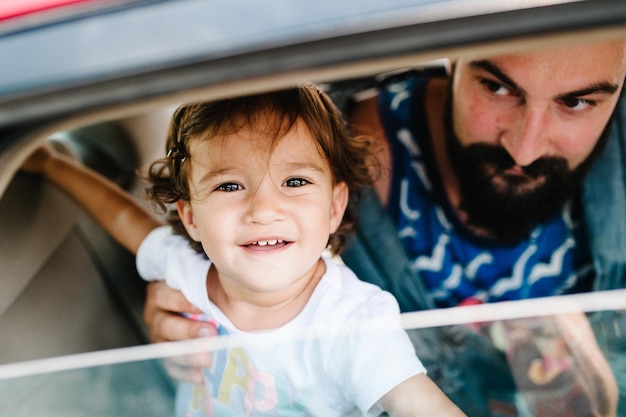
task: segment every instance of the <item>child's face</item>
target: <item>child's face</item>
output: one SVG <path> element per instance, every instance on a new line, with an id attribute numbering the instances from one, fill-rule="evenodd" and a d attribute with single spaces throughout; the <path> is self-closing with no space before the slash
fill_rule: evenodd
<path id="1" fill-rule="evenodd" d="M 190 187 L 192 197 L 190 203 L 178 202 L 179 213 L 191 237 L 202 244 L 205 251 L 216 267 L 223 287 L 243 294 L 287 291 L 310 279 L 331 233 L 335 232 L 341 222 L 348 199 L 348 191 L 345 183 L 334 184 L 330 167 L 318 149 L 315 141 L 305 124 L 299 119 L 294 127 L 284 136 L 269 156 L 270 138 L 259 130 L 246 127 L 235 134 L 204 140 L 192 141 L 190 146 L 191 164 Z"/>

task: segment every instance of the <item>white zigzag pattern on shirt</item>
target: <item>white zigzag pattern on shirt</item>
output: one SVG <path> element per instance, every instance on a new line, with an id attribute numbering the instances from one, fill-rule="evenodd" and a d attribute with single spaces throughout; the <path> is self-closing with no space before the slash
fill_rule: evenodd
<path id="1" fill-rule="evenodd" d="M 473 281 L 476 276 L 478 269 L 483 265 L 492 263 L 494 259 L 492 254 L 487 252 L 483 252 L 478 255 L 472 260 L 468 263 L 465 269 L 466 276 Z"/>
<path id="2" fill-rule="evenodd" d="M 571 201 L 570 199 L 564 206 L 562 213 L 562 218 L 565 223 L 570 231 L 574 229 L 574 223 L 571 217 Z"/>
<path id="3" fill-rule="evenodd" d="M 576 245 L 573 238 L 568 238 L 553 254 L 549 263 L 541 263 L 536 265 L 531 272 L 528 279 L 528 284 L 532 285 L 543 278 L 557 275 L 563 270 L 563 260 L 568 250 Z"/>
<path id="4" fill-rule="evenodd" d="M 411 133 L 408 129 L 403 129 L 397 130 L 397 136 L 398 140 L 408 151 L 411 156 L 419 156 L 422 152 L 416 143 Z"/>
<path id="5" fill-rule="evenodd" d="M 435 208 L 435 212 L 440 223 L 445 230 L 449 232 L 452 230 L 452 226 L 448 220 L 441 206 L 437 205 Z"/>
<path id="6" fill-rule="evenodd" d="M 566 292 L 577 284 L 579 278 L 591 273 L 593 273 L 594 269 L 593 264 L 588 264 L 581 269 L 577 271 L 570 274 L 567 279 L 555 292 L 555 294 L 561 294 Z"/>
<path id="7" fill-rule="evenodd" d="M 417 238 L 417 232 L 415 228 L 411 226 L 406 226 L 398 232 L 398 237 L 401 239 L 408 237 Z"/>
<path id="8" fill-rule="evenodd" d="M 436 299 L 447 299 L 450 293 L 457 288 L 458 288 L 461 283 L 463 269 L 459 264 L 455 264 L 450 274 L 442 283 L 441 287 L 437 290 L 433 292 L 432 296 Z M 492 263 L 494 258 L 490 253 L 481 253 L 470 262 L 466 268 L 466 275 L 470 279 L 474 279 L 477 271 L 479 267 L 485 264 Z M 477 292 L 474 296 L 477 298 L 482 299 L 486 298 L 483 292 Z"/>
<path id="9" fill-rule="evenodd" d="M 426 173 L 426 170 L 424 164 L 416 161 L 411 161 L 411 165 L 413 169 L 416 173 L 422 183 L 429 192 L 432 190 L 432 187 L 428 177 Z"/>
<path id="10" fill-rule="evenodd" d="M 406 87 L 403 83 L 395 85 L 390 85 L 388 89 L 390 92 L 394 93 L 394 96 L 390 102 L 390 108 L 395 111 L 400 106 L 401 102 L 410 97 L 410 93 L 407 89 L 406 91 Z"/>
<path id="11" fill-rule="evenodd" d="M 409 183 L 405 178 L 401 183 L 400 198 L 400 203 L 399 201 L 400 208 L 403 214 L 410 220 L 414 221 L 418 219 L 421 215 L 420 211 L 411 209 L 408 203 L 408 199 Z"/>
<path id="12" fill-rule="evenodd" d="M 432 296 L 436 299 L 446 299 L 449 293 L 460 285 L 462 276 L 462 269 L 460 265 L 455 264 L 452 269 L 450 274 L 442 283 L 441 288 L 433 292 Z"/>
<path id="13" fill-rule="evenodd" d="M 502 278 L 493 286 L 489 292 L 492 296 L 498 297 L 509 291 L 520 288 L 523 282 L 524 271 L 526 264 L 531 256 L 536 252 L 537 248 L 536 244 L 531 244 L 526 249 L 514 265 L 512 276 L 507 278 Z"/>
<path id="14" fill-rule="evenodd" d="M 439 271 L 442 269 L 446 246 L 450 239 L 449 236 L 444 234 L 440 236 L 438 241 L 433 250 L 431 258 L 425 255 L 419 256 L 413 263 L 413 268 L 418 271 L 422 270 L 433 271 Z"/>
<path id="15" fill-rule="evenodd" d="M 564 257 L 568 250 L 575 246 L 575 240 L 570 237 L 563 242 L 553 253 L 548 263 L 539 263 L 530 270 L 528 276 L 528 284 L 532 285 L 541 279 L 548 277 L 555 276 L 562 273 Z M 500 280 L 494 285 L 490 291 L 490 295 L 498 297 L 509 291 L 521 288 L 523 281 L 525 267 L 531 255 L 535 253 L 537 249 L 536 244 L 531 244 L 514 265 L 513 274 L 510 278 L 505 278 Z M 572 223 L 569 213 L 569 205 L 563 210 L 563 220 L 571 227 Z M 533 232 L 533 236 L 540 233 L 539 227 Z"/>

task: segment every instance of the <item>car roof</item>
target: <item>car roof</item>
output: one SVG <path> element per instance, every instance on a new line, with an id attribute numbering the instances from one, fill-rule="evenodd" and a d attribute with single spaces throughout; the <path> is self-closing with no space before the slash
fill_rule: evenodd
<path id="1" fill-rule="evenodd" d="M 531 1 L 517 2 L 453 0 L 397 0 L 382 2 L 375 0 L 344 1 L 324 0 L 297 4 L 286 0 L 244 0 L 180 1 L 123 2 L 123 7 L 104 7 L 56 21 L 3 33 L 0 24 L 0 56 L 4 57 L 0 72 L 0 127 L 41 118 L 57 117 L 67 113 L 147 99 L 197 88 L 265 77 L 285 85 L 304 78 L 323 78 L 333 69 L 338 76 L 358 75 L 392 68 L 385 61 L 404 57 L 416 61 L 421 56 L 440 57 L 451 50 L 505 41 L 532 35 L 559 34 L 565 31 L 622 28 L 626 20 L 626 3 L 610 1 Z"/>

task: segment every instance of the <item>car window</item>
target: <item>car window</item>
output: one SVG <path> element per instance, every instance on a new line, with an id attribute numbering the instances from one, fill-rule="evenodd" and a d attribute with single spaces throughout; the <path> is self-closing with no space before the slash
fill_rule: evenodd
<path id="1" fill-rule="evenodd" d="M 493 384 L 491 401 L 505 407 L 513 394 L 518 404 L 549 399 L 554 407 L 563 413 L 576 413 L 577 399 L 583 395 L 546 379 L 541 370 L 557 368 L 584 380 L 585 372 L 577 367 L 575 354 L 583 344 L 593 343 L 596 337 L 620 385 L 624 367 L 622 354 L 613 348 L 624 345 L 623 329 L 626 304 L 623 290 L 597 294 L 512 302 L 499 306 L 482 305 L 449 310 L 444 315 L 434 311 L 402 314 L 402 322 L 424 362 L 437 361 L 440 366 L 431 368 L 431 374 L 448 372 L 446 364 L 461 352 L 467 352 L 467 356 L 459 355 L 477 374 L 490 367 L 489 356 L 505 357 L 511 341 L 516 338 L 527 340 L 524 345 L 530 359 L 535 351 L 542 352 L 528 374 L 528 363 L 503 361 L 504 368 L 492 364 L 488 374 L 499 382 Z M 44 416 L 80 414 L 119 415 L 140 415 L 171 416 L 175 409 L 174 382 L 165 371 L 168 362 L 198 352 L 212 352 L 217 363 L 206 374 L 225 372 L 223 358 L 239 350 L 241 340 L 234 336 L 221 336 L 201 340 L 141 346 L 52 358 L 0 366 L 0 386 L 1 410 L 8 415 L 33 415 Z M 254 399 L 253 404 L 261 405 L 267 392 L 251 365 L 242 369 L 233 383 Z M 281 356 L 290 344 L 300 343 L 296 338 L 278 340 L 264 352 L 269 361 L 273 355 Z M 545 323 L 566 322 L 573 325 L 566 344 Z M 508 372 L 523 374 L 527 384 L 520 383 L 516 390 L 510 391 Z M 459 375 L 452 373 L 443 378 L 451 387 L 458 383 Z M 471 350 L 486 337 L 495 342 L 481 350 Z M 576 318 L 581 314 L 588 316 L 591 326 L 581 327 Z M 364 328 L 354 327 L 353 331 L 370 331 L 375 322 L 360 323 Z M 205 404 L 223 400 L 218 392 L 213 392 L 211 399 L 203 398 Z M 482 401 L 474 392 L 464 392 L 467 401 Z M 454 341 L 447 348 L 438 350 L 443 340 Z M 589 383 L 588 390 L 598 390 L 602 388 Z M 540 390 L 531 380 L 542 381 Z"/>
<path id="2" fill-rule="evenodd" d="M 461 1 L 327 2 L 299 5 L 286 1 L 239 1 L 233 14 L 233 1 L 118 1 L 113 8 L 91 3 L 79 13 L 56 14 L 44 24 L 16 18 L 0 24 L 0 53 L 6 65 L 0 66 L 0 267 L 0 416 L 113 415 L 175 415 L 181 371 L 194 353 L 210 353 L 216 360 L 204 375 L 217 380 L 234 356 L 230 387 L 235 396 L 245 397 L 260 410 L 269 394 L 261 370 L 265 362 L 281 362 L 282 350 L 300 340 L 271 340 L 250 363 L 238 337 L 223 335 L 211 339 L 151 344 L 143 313 L 146 285 L 138 276 L 134 259 L 58 189 L 18 169 L 30 153 L 46 141 L 119 185 L 146 204 L 143 174 L 151 161 L 166 154 L 165 138 L 171 116 L 179 104 L 276 90 L 309 80 L 322 86 L 344 112 L 351 112 L 354 98 L 369 99 L 383 86 L 424 70 L 443 75 L 457 59 L 537 50 L 543 46 L 572 45 L 591 39 L 621 39 L 626 36 L 626 8 L 620 2 L 534 1 L 517 4 L 494 1 Z M 529 416 L 539 409 L 537 416 L 609 415 L 615 399 L 619 416 L 626 415 L 626 369 L 624 365 L 626 298 L 621 285 L 626 269 L 626 223 L 618 221 L 626 204 L 619 178 L 625 161 L 623 144 L 611 142 L 593 175 L 594 182 L 608 187 L 586 187 L 583 192 L 587 201 L 599 201 L 610 195 L 615 204 L 586 206 L 585 222 L 595 225 L 585 238 L 607 256 L 594 259 L 593 267 L 609 276 L 587 293 L 484 304 L 472 297 L 466 306 L 417 311 L 426 306 L 408 308 L 402 299 L 401 323 L 429 375 L 470 415 Z M 511 108 L 522 108 L 524 93 L 483 62 L 474 66 L 483 91 L 493 100 L 504 97 Z M 377 272 L 398 260 L 380 234 L 376 244 L 365 249 L 380 255 L 358 273 Z M 593 109 L 598 97 L 561 96 L 557 114 L 574 119 L 574 109 Z M 223 391 L 185 386 L 199 396 L 198 407 L 225 402 Z M 356 323 L 349 334 L 372 331 L 374 320 Z M 359 356 L 368 349 L 338 349 L 344 359 Z M 322 330 L 304 338 L 314 346 L 324 340 Z M 535 280 L 550 274 L 550 264 L 538 266 Z M 615 113 L 618 130 L 626 126 L 626 113 Z M 604 378 L 590 378 L 590 358 Z M 433 160 L 409 168 L 419 176 Z M 401 290 L 378 285 L 411 296 L 416 287 L 411 284 Z M 441 258 L 416 260 L 432 266 Z M 454 285 L 457 275 L 451 273 L 446 284 Z"/>

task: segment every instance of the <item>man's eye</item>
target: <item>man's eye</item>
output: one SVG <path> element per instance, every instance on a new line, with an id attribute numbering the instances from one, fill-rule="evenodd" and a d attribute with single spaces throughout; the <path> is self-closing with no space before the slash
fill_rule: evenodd
<path id="1" fill-rule="evenodd" d="M 505 96 L 503 95 L 508 95 L 510 92 L 509 88 L 497 82 L 488 79 L 484 79 L 480 81 L 487 89 L 489 91 L 493 94 Z"/>
<path id="2" fill-rule="evenodd" d="M 562 100 L 562 101 L 565 106 L 569 109 L 576 111 L 582 111 L 595 104 L 594 101 L 577 98 L 566 98 Z"/>
<path id="3" fill-rule="evenodd" d="M 284 185 L 288 187 L 301 187 L 309 183 L 310 182 L 302 178 L 292 178 L 285 181 Z"/>
<path id="4" fill-rule="evenodd" d="M 242 186 L 238 184 L 234 183 L 223 183 L 225 184 L 221 184 L 214 190 L 218 191 L 229 192 L 237 191 L 242 189 Z"/>

